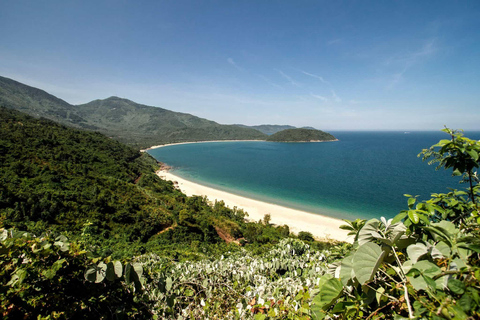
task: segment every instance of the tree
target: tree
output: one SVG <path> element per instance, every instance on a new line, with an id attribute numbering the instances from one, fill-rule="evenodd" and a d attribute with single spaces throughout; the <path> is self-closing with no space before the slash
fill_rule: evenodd
<path id="1" fill-rule="evenodd" d="M 462 176 L 462 182 L 469 184 L 469 196 L 478 216 L 479 208 L 476 199 L 476 194 L 479 188 L 479 180 L 476 169 L 479 168 L 480 142 L 464 137 L 462 131 L 446 128 L 442 130 L 450 135 L 451 139 L 445 139 L 432 146 L 428 149 L 424 149 L 418 156 L 423 156 L 423 160 L 431 159 L 428 164 L 438 163 L 436 170 L 441 168 L 453 170 L 452 176 Z"/>

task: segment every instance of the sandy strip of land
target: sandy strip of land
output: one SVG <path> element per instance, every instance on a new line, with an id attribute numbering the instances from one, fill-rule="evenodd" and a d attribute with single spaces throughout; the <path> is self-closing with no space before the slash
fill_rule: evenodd
<path id="1" fill-rule="evenodd" d="M 153 149 L 170 146 L 177 145 L 187 144 L 204 143 L 226 142 L 265 142 L 265 140 L 215 140 L 211 141 L 202 141 L 186 142 L 172 143 L 160 145 L 153 146 L 145 149 L 140 150 L 140 152 L 146 152 Z M 314 143 L 331 142 L 340 141 L 337 139 L 329 141 L 311 140 L 313 141 L 292 142 L 283 142 L 286 143 Z"/>
<path id="2" fill-rule="evenodd" d="M 256 141 L 254 142 L 265 141 L 263 140 L 215 140 L 211 141 L 200 141 L 186 142 L 172 143 L 160 145 L 153 146 L 146 149 L 143 149 L 139 151 L 142 152 L 146 152 L 146 151 L 158 148 L 176 145 L 188 144 L 205 143 L 224 142 L 239 142 Z"/>
<path id="3" fill-rule="evenodd" d="M 207 196 L 209 201 L 222 200 L 228 207 L 242 209 L 248 213 L 248 219 L 254 221 L 261 219 L 267 214 L 271 214 L 271 223 L 278 225 L 288 225 L 291 232 L 307 231 L 311 233 L 318 239 L 332 239 L 352 242 L 348 239 L 346 231 L 339 228 L 344 222 L 338 219 L 289 208 L 248 198 L 208 187 L 186 180 L 168 171 L 158 171 L 157 174 L 162 178 L 176 182 L 179 189 L 184 193 L 189 196 L 195 195 L 200 196 Z"/>

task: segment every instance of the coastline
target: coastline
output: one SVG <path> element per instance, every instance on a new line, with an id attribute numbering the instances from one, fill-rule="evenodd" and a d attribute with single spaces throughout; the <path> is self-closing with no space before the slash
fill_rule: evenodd
<path id="1" fill-rule="evenodd" d="M 345 223 L 341 220 L 321 215 L 282 206 L 253 199 L 237 195 L 209 187 L 187 180 L 172 173 L 167 170 L 158 170 L 157 175 L 161 178 L 173 181 L 182 192 L 189 196 L 206 196 L 209 201 L 224 201 L 225 205 L 230 208 L 236 207 L 243 210 L 248 213 L 248 220 L 253 221 L 257 221 L 263 218 L 267 214 L 271 214 L 271 223 L 278 225 L 288 225 L 291 232 L 297 234 L 301 231 L 306 231 L 311 233 L 316 239 L 329 239 L 352 242 L 347 235 L 347 231 L 340 229 L 339 226 Z"/>
<path id="2" fill-rule="evenodd" d="M 188 144 L 205 143 L 224 142 L 257 142 L 266 141 L 264 140 L 214 140 L 210 141 L 199 141 L 185 142 L 171 143 L 160 145 L 153 146 L 145 149 L 141 149 L 140 152 L 146 152 L 150 150 L 159 148 L 164 147 L 178 145 Z"/>
<path id="3" fill-rule="evenodd" d="M 268 142 L 270 141 L 264 140 L 211 140 L 213 141 L 207 140 L 209 141 L 199 141 L 185 142 L 171 143 L 160 145 L 153 146 L 145 149 L 141 149 L 140 152 L 146 152 L 153 149 L 170 146 L 187 144 L 204 143 L 228 142 Z M 283 141 L 280 143 L 314 143 L 333 142 L 337 142 L 340 140 L 336 139 L 334 140 L 330 140 L 324 141 L 324 140 L 302 141 Z M 276 141 L 272 141 L 270 142 L 275 142 Z"/>

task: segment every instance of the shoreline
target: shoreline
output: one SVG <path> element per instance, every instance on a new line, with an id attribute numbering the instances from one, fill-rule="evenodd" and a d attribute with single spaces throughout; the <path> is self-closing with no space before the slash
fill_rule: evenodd
<path id="1" fill-rule="evenodd" d="M 231 142 L 269 142 L 266 140 L 210 140 L 206 141 L 197 141 L 185 142 L 171 143 L 160 145 L 152 146 L 148 148 L 144 149 L 141 149 L 140 152 L 147 152 L 147 151 L 163 147 L 178 145 L 188 144 L 205 143 Z M 283 141 L 280 143 L 314 143 L 333 142 L 337 142 L 340 140 L 336 139 L 334 140 L 326 140 L 304 141 Z"/>
<path id="2" fill-rule="evenodd" d="M 288 225 L 291 232 L 297 234 L 301 231 L 305 231 L 309 232 L 317 239 L 326 240 L 330 239 L 342 241 L 352 242 L 347 235 L 348 232 L 339 228 L 340 225 L 345 224 L 342 220 L 330 217 L 286 207 L 275 204 L 257 200 L 234 194 L 202 185 L 185 179 L 172 173 L 167 170 L 160 170 L 156 172 L 160 178 L 176 182 L 177 188 L 188 196 L 206 196 L 210 202 L 219 201 L 223 201 L 227 207 L 242 209 L 248 214 L 247 220 L 253 221 L 257 221 L 261 219 L 267 214 L 271 214 L 271 223 L 278 225 Z"/>
<path id="3" fill-rule="evenodd" d="M 150 150 L 164 147 L 178 145 L 189 144 L 217 142 L 257 142 L 266 141 L 264 140 L 214 140 L 210 141 L 197 141 L 185 142 L 171 143 L 160 145 L 153 146 L 145 149 L 141 149 L 140 152 L 146 152 Z"/>

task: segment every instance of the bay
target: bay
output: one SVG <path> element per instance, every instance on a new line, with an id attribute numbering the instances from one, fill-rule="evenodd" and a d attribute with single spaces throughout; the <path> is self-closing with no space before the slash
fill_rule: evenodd
<path id="1" fill-rule="evenodd" d="M 340 140 L 336 142 L 312 143 L 284 143 L 257 141 L 217 142 L 182 144 L 153 149 L 148 151 L 156 159 L 173 167 L 175 174 L 191 181 L 228 192 L 297 209 L 344 219 L 369 218 L 384 216 L 390 218 L 407 207 L 405 194 L 418 195 L 420 199 L 428 199 L 431 193 L 448 192 L 450 188 L 465 188 L 459 182 L 458 177 L 452 177 L 450 171 L 442 170 L 436 171 L 434 165 L 429 165 L 417 156 L 423 149 L 449 137 L 443 132 L 331 132 Z M 473 139 L 480 139 L 480 132 L 466 132 L 466 136 Z"/>

